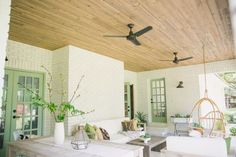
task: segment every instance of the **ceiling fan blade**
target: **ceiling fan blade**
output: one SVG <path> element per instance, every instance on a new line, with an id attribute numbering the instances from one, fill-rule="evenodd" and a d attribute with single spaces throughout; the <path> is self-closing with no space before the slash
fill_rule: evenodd
<path id="1" fill-rule="evenodd" d="M 102 37 L 115 37 L 126 38 L 127 36 L 122 35 L 124 36 L 120 35 L 105 35 Z"/>
<path id="2" fill-rule="evenodd" d="M 134 44 L 138 46 L 142 44 L 135 38 L 129 40 Z"/>
<path id="3" fill-rule="evenodd" d="M 187 58 L 178 59 L 178 61 L 183 61 L 188 60 L 194 58 L 192 57 L 185 57 Z"/>
<path id="4" fill-rule="evenodd" d="M 133 34 L 138 37 L 151 30 L 152 30 L 152 26 L 149 26 L 135 33 Z"/>

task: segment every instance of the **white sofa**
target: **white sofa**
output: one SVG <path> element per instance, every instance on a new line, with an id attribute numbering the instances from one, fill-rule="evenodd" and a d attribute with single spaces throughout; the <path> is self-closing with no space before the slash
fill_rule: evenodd
<path id="1" fill-rule="evenodd" d="M 172 154 L 172 156 L 171 157 L 179 156 L 185 154 L 191 154 L 191 156 L 211 157 L 227 157 L 227 150 L 225 140 L 222 138 L 207 138 L 199 137 L 201 138 L 190 137 L 170 136 L 171 137 L 167 137 L 166 142 L 167 142 L 167 146 L 166 156 L 170 157 L 167 154 Z"/>
<path id="2" fill-rule="evenodd" d="M 104 128 L 109 134 L 110 138 L 110 142 L 119 143 L 126 143 L 130 141 L 138 136 L 142 135 L 145 133 L 143 132 L 136 131 L 127 133 L 122 133 L 122 126 L 121 122 L 125 120 L 129 120 L 129 118 L 124 118 L 118 118 L 105 120 L 97 121 L 87 122 L 92 125 L 96 125 L 98 127 Z"/>

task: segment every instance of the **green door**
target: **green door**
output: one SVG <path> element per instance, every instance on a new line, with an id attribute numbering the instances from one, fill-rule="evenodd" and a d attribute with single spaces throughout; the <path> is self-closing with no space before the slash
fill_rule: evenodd
<path id="1" fill-rule="evenodd" d="M 125 117 L 130 117 L 131 119 L 131 103 L 130 88 L 130 83 L 128 82 L 127 81 L 124 85 L 124 103 Z"/>
<path id="2" fill-rule="evenodd" d="M 166 97 L 165 80 L 164 78 L 160 78 L 162 79 L 157 79 L 151 80 L 150 85 L 151 83 L 151 100 L 152 118 L 152 122 L 166 123 L 167 122 L 167 118 Z"/>
<path id="3" fill-rule="evenodd" d="M 0 155 L 1 157 L 5 156 L 6 147 L 6 143 L 14 140 L 13 134 L 17 132 L 21 132 L 22 133 L 30 138 L 33 138 L 42 135 L 42 121 L 43 117 L 42 113 L 42 109 L 36 107 L 31 105 L 31 101 L 32 97 L 31 93 L 24 88 L 24 86 L 38 93 L 43 98 L 43 90 L 44 78 L 42 73 L 35 73 L 22 71 L 10 70 L 6 70 L 5 75 L 4 81 L 3 96 L 3 102 L 0 111 L 0 118 L 1 122 L 0 127 Z"/>

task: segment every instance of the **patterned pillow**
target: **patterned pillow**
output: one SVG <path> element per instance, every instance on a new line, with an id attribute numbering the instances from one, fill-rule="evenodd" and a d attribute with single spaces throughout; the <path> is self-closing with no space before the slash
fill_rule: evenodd
<path id="1" fill-rule="evenodd" d="M 110 140 L 110 138 L 109 134 L 105 129 L 101 128 L 98 128 L 101 130 L 103 137 L 104 140 Z"/>
<path id="2" fill-rule="evenodd" d="M 120 122 L 122 123 L 123 131 L 136 131 L 139 129 L 137 127 L 138 121 L 134 119 L 133 120 Z"/>
<path id="3" fill-rule="evenodd" d="M 131 122 L 129 121 L 125 121 L 121 122 L 122 124 L 123 131 L 130 131 L 131 129 Z"/>

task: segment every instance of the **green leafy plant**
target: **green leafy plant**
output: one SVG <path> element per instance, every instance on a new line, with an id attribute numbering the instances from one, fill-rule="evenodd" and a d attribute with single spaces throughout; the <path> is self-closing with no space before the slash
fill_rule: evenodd
<path id="1" fill-rule="evenodd" d="M 19 83 L 22 86 L 29 92 L 32 94 L 32 104 L 38 107 L 42 107 L 44 109 L 48 109 L 53 116 L 55 120 L 55 122 L 64 122 L 66 116 L 74 116 L 83 115 L 93 111 L 85 112 L 75 108 L 73 104 L 72 104 L 75 100 L 79 98 L 78 89 L 79 91 L 80 84 L 84 76 L 81 77 L 71 98 L 69 101 L 64 101 L 66 92 L 63 86 L 64 82 L 63 77 L 60 75 L 62 81 L 61 84 L 61 91 L 59 92 L 60 96 L 61 94 L 60 103 L 56 103 L 52 101 L 52 97 L 53 93 L 52 84 L 53 79 L 52 75 L 46 67 L 42 66 L 43 69 L 46 70 L 47 73 L 50 79 L 49 78 L 49 82 L 47 82 L 47 87 L 49 95 L 49 101 L 47 101 L 41 97 L 40 98 L 39 94 L 32 90 Z"/>
<path id="2" fill-rule="evenodd" d="M 145 139 L 150 138 L 151 138 L 151 135 L 147 133 L 144 134 L 146 135 L 141 135 L 140 137 Z"/>
<path id="3" fill-rule="evenodd" d="M 236 128 L 234 127 L 230 128 L 231 137 L 232 136 L 236 136 Z"/>
<path id="4" fill-rule="evenodd" d="M 170 117 L 174 118 L 191 118 L 191 115 L 187 114 L 187 115 L 180 114 L 178 113 L 173 116 Z"/>
<path id="5" fill-rule="evenodd" d="M 148 115 L 142 112 L 138 112 L 135 114 L 135 118 L 139 121 L 137 122 L 143 123 L 147 123 L 147 121 Z"/>

